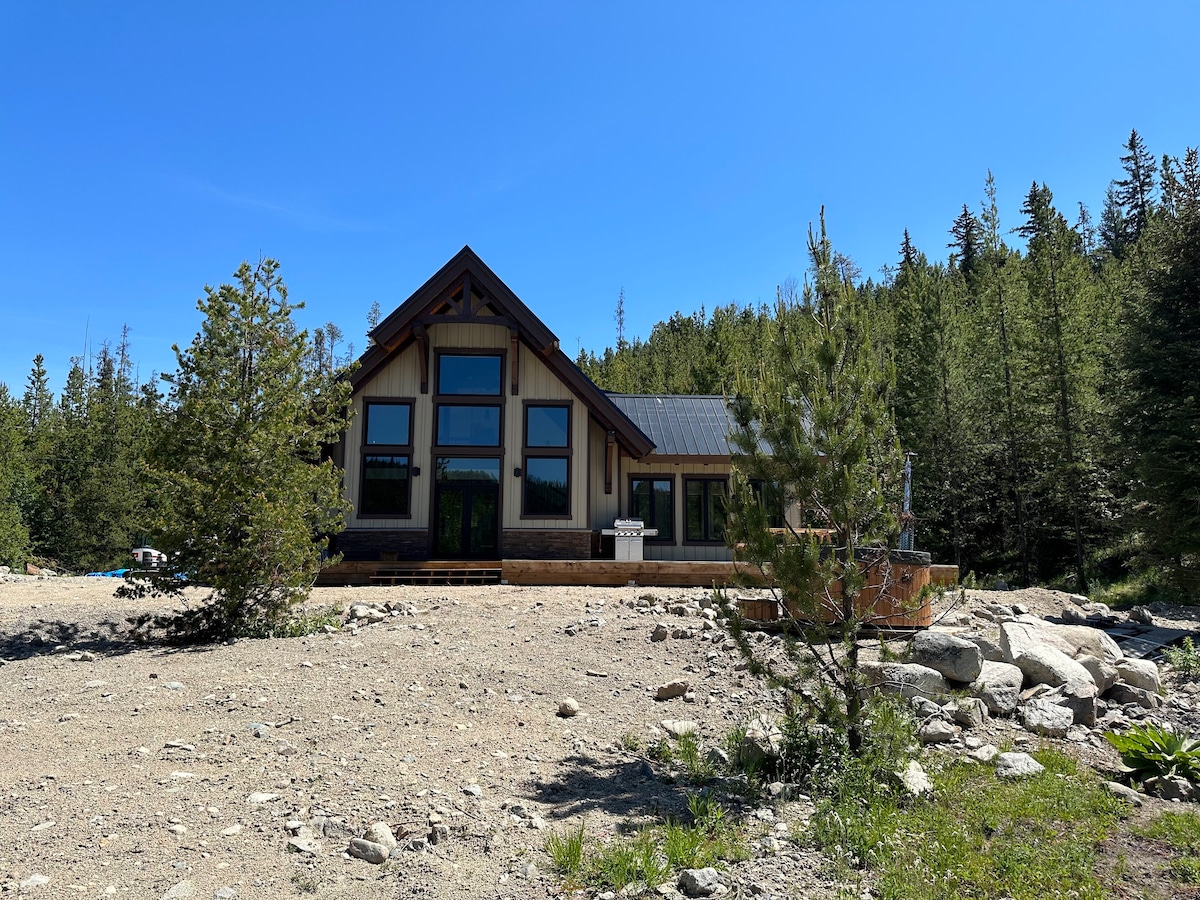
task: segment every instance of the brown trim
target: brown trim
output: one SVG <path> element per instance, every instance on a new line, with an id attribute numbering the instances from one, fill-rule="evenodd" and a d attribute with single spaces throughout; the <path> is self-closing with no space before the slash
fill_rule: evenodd
<path id="1" fill-rule="evenodd" d="M 427 331 L 423 325 L 419 323 L 414 326 L 414 334 L 417 345 L 420 371 L 420 390 L 422 394 L 427 394 L 429 390 L 429 349 L 430 345 Z"/>
<path id="2" fill-rule="evenodd" d="M 503 388 L 505 364 L 507 353 L 506 348 L 471 348 L 437 347 L 434 354 L 435 399 L 450 397 L 455 398 L 486 398 L 493 401 L 504 402 Z M 448 357 L 495 357 L 499 359 L 499 380 L 497 393 L 476 395 L 464 394 L 444 394 L 441 389 L 441 359 Z"/>
<path id="3" fill-rule="evenodd" d="M 633 482 L 637 480 L 650 481 L 668 481 L 671 485 L 671 515 L 672 535 L 669 539 L 659 536 L 645 537 L 643 542 L 663 546 L 675 546 L 679 544 L 678 532 L 675 527 L 677 514 L 675 503 L 677 497 L 676 484 L 676 476 L 672 473 L 627 473 L 627 492 L 628 504 L 626 516 L 632 517 L 635 507 L 633 489 Z M 645 527 L 661 529 L 657 522 L 645 522 Z"/>
<path id="4" fill-rule="evenodd" d="M 547 365 L 587 407 L 602 427 L 615 433 L 620 444 L 634 458 L 642 458 L 654 450 L 654 444 L 560 349 L 558 339 L 467 245 L 461 250 L 377 326 L 369 335 L 374 344 L 361 356 L 358 371 L 350 378 L 354 391 L 363 389 L 383 366 L 415 338 L 415 326 L 421 322 L 477 322 L 518 328 L 521 339 L 544 359 Z M 496 316 L 462 315 L 430 315 L 447 303 L 446 292 L 456 289 L 468 276 L 488 305 L 501 314 Z"/>
<path id="5" fill-rule="evenodd" d="M 719 465 L 732 466 L 732 457 L 727 455 L 662 455 L 653 453 L 638 460 L 644 464 L 667 464 L 680 465 L 685 464 L 708 465 Z"/>
<path id="6" fill-rule="evenodd" d="M 511 393 L 514 397 L 519 395 L 519 351 L 520 343 L 518 330 L 515 328 L 510 329 L 511 351 L 510 365 L 511 373 Z"/>
<path id="7" fill-rule="evenodd" d="M 359 480 L 355 515 L 358 520 L 412 519 L 413 465 L 416 426 L 415 415 L 415 397 L 368 396 L 362 399 L 363 417 L 359 454 Z M 366 484 L 366 461 L 369 456 L 407 457 L 408 473 L 406 483 L 405 512 L 361 512 Z M 371 404 L 382 405 L 407 406 L 409 411 L 409 441 L 405 444 L 368 444 L 370 408 Z"/>
<path id="8" fill-rule="evenodd" d="M 611 495 L 613 490 L 614 464 L 614 458 L 616 454 L 616 449 L 615 434 L 611 431 L 606 432 L 605 448 L 604 491 L 606 495 Z"/>
<path id="9" fill-rule="evenodd" d="M 522 404 L 522 460 L 521 519 L 569 520 L 573 518 L 572 507 L 575 462 L 574 455 L 572 422 L 574 413 L 574 403 L 569 400 L 525 400 Z M 566 487 L 567 511 L 563 514 L 531 514 L 526 512 L 527 495 L 526 490 L 529 458 L 561 458 L 567 461 L 567 483 Z M 528 442 L 528 413 L 531 408 L 554 408 L 565 409 L 567 413 L 566 446 L 530 446 Z"/>

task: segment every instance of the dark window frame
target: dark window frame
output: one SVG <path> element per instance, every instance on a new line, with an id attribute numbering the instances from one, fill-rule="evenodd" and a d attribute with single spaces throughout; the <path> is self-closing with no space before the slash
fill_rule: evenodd
<path id="1" fill-rule="evenodd" d="M 651 521 L 643 520 L 645 528 L 655 528 L 660 532 L 656 536 L 644 536 L 644 542 L 667 546 L 673 546 L 679 544 L 674 527 L 676 514 L 675 494 L 676 490 L 676 478 L 673 474 L 651 473 L 631 473 L 628 477 L 628 515 L 633 516 L 635 512 L 635 502 L 634 485 L 638 481 L 665 482 L 669 484 L 671 531 L 669 536 L 662 536 L 662 524 L 655 519 Z M 650 507 L 652 513 L 654 509 L 653 502 Z"/>
<path id="2" fill-rule="evenodd" d="M 786 510 L 782 493 L 777 484 L 770 483 L 762 479 L 750 479 L 748 485 L 752 495 L 761 507 L 765 507 L 768 499 L 777 500 L 779 505 L 774 509 L 765 509 L 767 517 L 767 524 L 769 528 L 780 529 L 787 527 L 786 516 Z"/>
<path id="3" fill-rule="evenodd" d="M 505 445 L 505 415 L 504 374 L 506 370 L 507 356 L 504 350 L 497 348 L 440 348 L 435 351 L 434 369 L 435 379 L 435 392 L 433 400 L 432 445 L 433 456 L 446 456 L 465 455 L 461 451 L 474 448 L 485 451 L 484 455 L 499 455 L 503 461 Z M 499 411 L 497 444 L 439 444 L 438 424 L 440 416 L 440 409 L 445 406 L 497 407 Z M 441 394 L 441 365 L 444 357 L 484 356 L 499 359 L 500 381 L 499 392 L 495 394 Z"/>
<path id="4" fill-rule="evenodd" d="M 683 481 L 683 544 L 694 546 L 725 546 L 726 540 L 724 536 L 720 538 L 712 538 L 712 524 L 710 514 L 711 507 L 710 486 L 714 484 L 721 484 L 727 504 L 729 495 L 729 478 L 725 476 L 684 476 Z M 706 537 L 696 539 L 688 536 L 689 519 L 688 512 L 688 486 L 693 483 L 703 484 L 705 488 L 702 497 L 702 532 Z M 728 525 L 728 518 L 726 509 L 726 521 L 722 526 L 723 534 Z"/>
<path id="5" fill-rule="evenodd" d="M 441 397 L 486 397 L 492 399 L 501 399 L 504 395 L 504 376 L 506 369 L 506 352 L 499 348 L 447 348 L 435 349 L 434 369 L 435 377 L 435 395 Z M 493 394 L 442 393 L 442 365 L 443 359 L 448 357 L 491 357 L 498 360 L 499 377 L 498 382 L 498 391 Z"/>
<path id="6" fill-rule="evenodd" d="M 355 511 L 358 519 L 412 519 L 412 510 L 414 438 L 416 427 L 415 416 L 415 397 L 365 397 L 363 401 L 363 422 L 360 461 L 358 503 Z M 404 512 L 363 512 L 367 488 L 367 458 L 384 456 L 407 458 L 408 473 L 405 486 Z M 367 444 L 371 408 L 374 405 L 403 405 L 409 407 L 408 442 L 404 444 Z"/>
<path id="7" fill-rule="evenodd" d="M 522 506 L 521 519 L 548 520 L 568 520 L 572 519 L 573 457 L 572 422 L 573 414 L 572 403 L 568 401 L 524 401 L 522 407 Z M 567 472 L 566 487 L 566 511 L 562 513 L 528 513 L 528 476 L 529 462 L 531 458 L 536 459 L 565 459 Z M 567 412 L 566 435 L 566 446 L 529 446 L 529 409 L 534 408 L 549 408 L 563 408 Z"/>

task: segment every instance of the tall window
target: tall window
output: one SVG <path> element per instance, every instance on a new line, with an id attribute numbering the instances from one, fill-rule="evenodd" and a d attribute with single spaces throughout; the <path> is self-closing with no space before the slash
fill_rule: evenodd
<path id="1" fill-rule="evenodd" d="M 410 515 L 412 440 L 412 402 L 407 400 L 368 401 L 364 403 L 364 426 L 365 440 L 363 446 L 361 482 L 358 515 L 406 517 Z"/>
<path id="2" fill-rule="evenodd" d="M 523 487 L 523 516 L 547 518 L 570 517 L 570 463 L 571 457 L 570 406 L 565 404 L 527 403 L 524 408 Z"/>
<path id="3" fill-rule="evenodd" d="M 631 479 L 630 513 L 632 517 L 642 519 L 647 528 L 654 528 L 659 531 L 656 537 L 645 537 L 645 541 L 674 542 L 673 523 L 673 488 L 674 480 L 670 478 L 646 478 L 636 477 Z"/>
<path id="4" fill-rule="evenodd" d="M 725 479 L 685 479 L 685 540 L 689 542 L 723 542 L 725 538 L 726 516 L 726 497 L 727 485 Z"/>
<path id="5" fill-rule="evenodd" d="M 437 399 L 435 411 L 434 445 L 441 447 L 499 447 L 502 442 L 502 382 L 503 356 L 496 354 L 442 353 L 437 358 Z"/>

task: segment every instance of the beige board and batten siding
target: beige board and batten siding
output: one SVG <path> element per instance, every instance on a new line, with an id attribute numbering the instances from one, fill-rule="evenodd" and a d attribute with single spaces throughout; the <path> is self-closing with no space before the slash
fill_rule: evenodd
<path id="1" fill-rule="evenodd" d="M 730 465 L 726 463 L 655 462 L 652 456 L 640 462 L 622 456 L 614 470 L 612 494 L 604 494 L 604 467 L 598 463 L 592 467 L 593 512 L 592 523 L 594 528 L 611 528 L 614 518 L 628 516 L 630 512 L 630 481 L 633 476 L 665 477 L 673 480 L 673 511 L 674 543 L 657 543 L 650 539 L 644 541 L 643 554 L 646 560 L 683 561 L 727 561 L 733 558 L 731 549 L 721 544 L 684 544 L 684 479 L 689 477 L 729 479 Z M 594 459 L 603 460 L 605 435 L 602 429 L 593 428 L 591 450 Z"/>
<path id="2" fill-rule="evenodd" d="M 428 530 L 431 510 L 434 468 L 432 454 L 436 350 L 495 350 L 506 354 L 506 364 L 502 382 L 504 446 L 502 457 L 502 527 L 506 529 L 558 529 L 587 527 L 587 410 L 528 345 L 521 345 L 518 376 L 520 394 L 512 396 L 507 359 L 512 350 L 508 327 L 475 323 L 442 323 L 430 327 L 429 394 L 420 394 L 419 348 L 411 344 L 390 361 L 353 399 L 354 418 L 347 432 L 345 463 L 345 496 L 356 505 L 360 487 L 365 400 L 405 398 L 413 399 L 412 432 L 413 449 L 412 464 L 422 472 L 413 478 L 409 518 L 359 517 L 356 510 L 347 517 L 349 528 Z M 521 465 L 524 434 L 524 402 L 538 400 L 571 402 L 571 519 L 523 519 L 521 515 L 521 482 L 512 472 Z"/>

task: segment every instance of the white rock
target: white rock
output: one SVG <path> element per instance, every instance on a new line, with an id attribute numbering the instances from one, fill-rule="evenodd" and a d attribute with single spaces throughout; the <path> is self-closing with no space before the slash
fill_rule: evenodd
<path id="1" fill-rule="evenodd" d="M 999 754 L 996 763 L 996 773 L 999 778 L 1012 778 L 1031 777 L 1044 772 L 1044 767 L 1029 755 L 1022 752 L 1009 752 Z"/>
<path id="2" fill-rule="evenodd" d="M 1058 738 L 1065 737 L 1074 720 L 1072 711 L 1047 699 L 1039 698 L 1028 702 L 1021 709 L 1022 721 L 1026 730 L 1041 735 Z"/>
<path id="3" fill-rule="evenodd" d="M 363 834 L 363 838 L 369 841 L 382 845 L 389 851 L 397 846 L 397 841 L 389 824 L 381 821 L 376 821 L 371 824 Z"/>
<path id="4" fill-rule="evenodd" d="M 896 773 L 904 789 L 913 796 L 931 796 L 934 789 L 933 783 L 919 762 L 911 759 L 904 770 Z"/>
<path id="5" fill-rule="evenodd" d="M 568 718 L 576 716 L 580 711 L 580 705 L 577 700 L 571 697 L 564 697 L 558 706 L 557 715 L 563 718 Z"/>
<path id="6" fill-rule="evenodd" d="M 355 838 L 350 841 L 348 851 L 350 855 L 372 864 L 379 865 L 385 862 L 389 856 L 389 849 L 380 844 L 360 838 Z"/>
<path id="7" fill-rule="evenodd" d="M 970 685 L 970 693 L 984 702 L 992 715 L 1008 715 L 1014 712 L 1018 706 L 1021 687 L 1025 676 L 1019 668 L 1009 663 L 985 660 L 978 679 Z"/>
<path id="8" fill-rule="evenodd" d="M 1119 661 L 1116 666 L 1118 678 L 1126 684 L 1157 694 L 1161 689 L 1161 683 L 1159 670 L 1156 664 L 1151 660 L 1126 658 Z"/>

